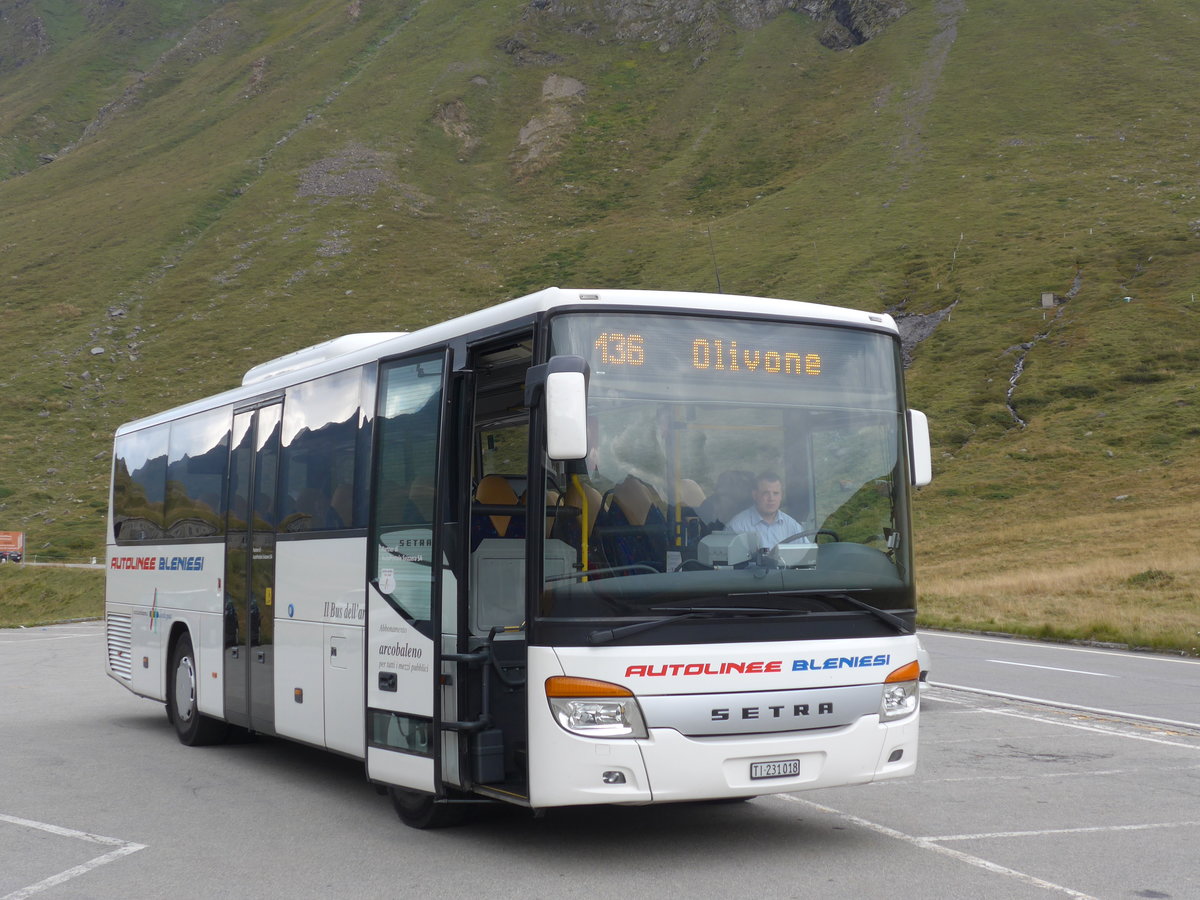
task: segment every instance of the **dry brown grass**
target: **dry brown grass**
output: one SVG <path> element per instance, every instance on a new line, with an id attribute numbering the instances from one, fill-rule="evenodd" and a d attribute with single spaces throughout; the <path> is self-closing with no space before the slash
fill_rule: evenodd
<path id="1" fill-rule="evenodd" d="M 1055 519 L 982 520 L 967 533 L 948 525 L 922 534 L 920 559 L 921 621 L 926 626 L 997 631 L 1057 639 L 1092 640 L 1200 654 L 1200 502 L 1188 501 L 1175 505 L 1160 504 L 1150 508 L 1113 508 Z"/>

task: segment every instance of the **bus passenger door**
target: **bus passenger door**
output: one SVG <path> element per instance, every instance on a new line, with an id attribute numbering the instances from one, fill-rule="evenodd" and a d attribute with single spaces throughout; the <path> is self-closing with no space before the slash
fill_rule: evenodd
<path id="1" fill-rule="evenodd" d="M 468 559 L 465 618 L 461 624 L 460 709 L 465 742 L 466 778 L 478 793 L 519 801 L 528 798 L 527 649 L 530 545 L 540 550 L 545 502 L 541 468 L 531 473 L 530 419 L 525 400 L 525 381 L 532 357 L 533 335 L 526 331 L 471 347 L 470 370 L 475 373 L 473 408 L 469 435 L 472 481 L 470 514 L 465 533 Z"/>
<path id="2" fill-rule="evenodd" d="M 440 352 L 383 363 L 380 367 L 368 574 L 366 673 L 367 776 L 377 782 L 436 794 L 440 792 L 441 774 L 440 731 L 435 725 L 441 717 L 439 684 L 442 605 L 445 554 L 440 535 L 443 486 L 439 484 L 444 437 L 445 353 Z"/>
<path id="3" fill-rule="evenodd" d="M 235 414 L 231 462 L 226 544 L 224 627 L 224 685 L 226 718 L 232 723 L 266 733 L 274 733 L 273 666 L 276 500 L 281 414 L 280 402 Z"/>

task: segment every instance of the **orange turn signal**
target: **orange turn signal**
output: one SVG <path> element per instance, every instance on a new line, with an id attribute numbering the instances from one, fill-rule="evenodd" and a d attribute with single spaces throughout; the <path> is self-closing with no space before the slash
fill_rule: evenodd
<path id="1" fill-rule="evenodd" d="M 920 677 L 920 668 L 919 661 L 914 661 L 891 672 L 885 680 L 885 683 L 894 683 L 912 681 L 917 681 Z"/>
<path id="2" fill-rule="evenodd" d="M 551 698 L 604 697 L 628 697 L 633 696 L 632 691 L 619 685 L 592 679 L 567 676 L 554 676 L 546 680 L 545 685 L 546 695 Z"/>

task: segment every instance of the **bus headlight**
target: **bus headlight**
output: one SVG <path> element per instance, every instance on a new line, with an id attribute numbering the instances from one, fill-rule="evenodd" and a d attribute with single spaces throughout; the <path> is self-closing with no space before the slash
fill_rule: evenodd
<path id="1" fill-rule="evenodd" d="M 632 692 L 620 685 L 589 679 L 561 676 L 548 678 L 545 685 L 547 698 L 553 715 L 560 726 L 571 733 L 589 737 L 622 738 L 646 738 L 647 731 L 638 703 Z"/>
<path id="2" fill-rule="evenodd" d="M 916 711 L 919 703 L 919 688 L 920 666 L 918 662 L 914 661 L 890 673 L 882 687 L 882 695 L 879 713 L 881 721 L 889 721 L 905 717 Z"/>

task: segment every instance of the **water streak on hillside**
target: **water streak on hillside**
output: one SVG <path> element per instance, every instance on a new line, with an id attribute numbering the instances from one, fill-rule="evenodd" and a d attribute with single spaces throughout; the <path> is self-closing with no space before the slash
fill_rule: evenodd
<path id="1" fill-rule="evenodd" d="M 1030 341 L 1011 348 L 1007 352 L 1018 349 L 1020 350 L 1012 373 L 1008 380 L 1009 384 L 1006 394 L 1006 408 L 1016 424 L 1023 428 L 1027 427 L 1027 422 L 1017 413 L 1013 399 L 1018 381 L 1023 374 L 1028 353 L 1039 343 L 1048 337 L 1054 322 L 1058 321 L 1065 309 L 1064 303 L 1074 298 L 1082 287 L 1082 273 L 1077 271 L 1073 281 L 1072 288 L 1063 296 L 1063 302 L 1057 305 L 1055 313 L 1048 326 Z"/>

